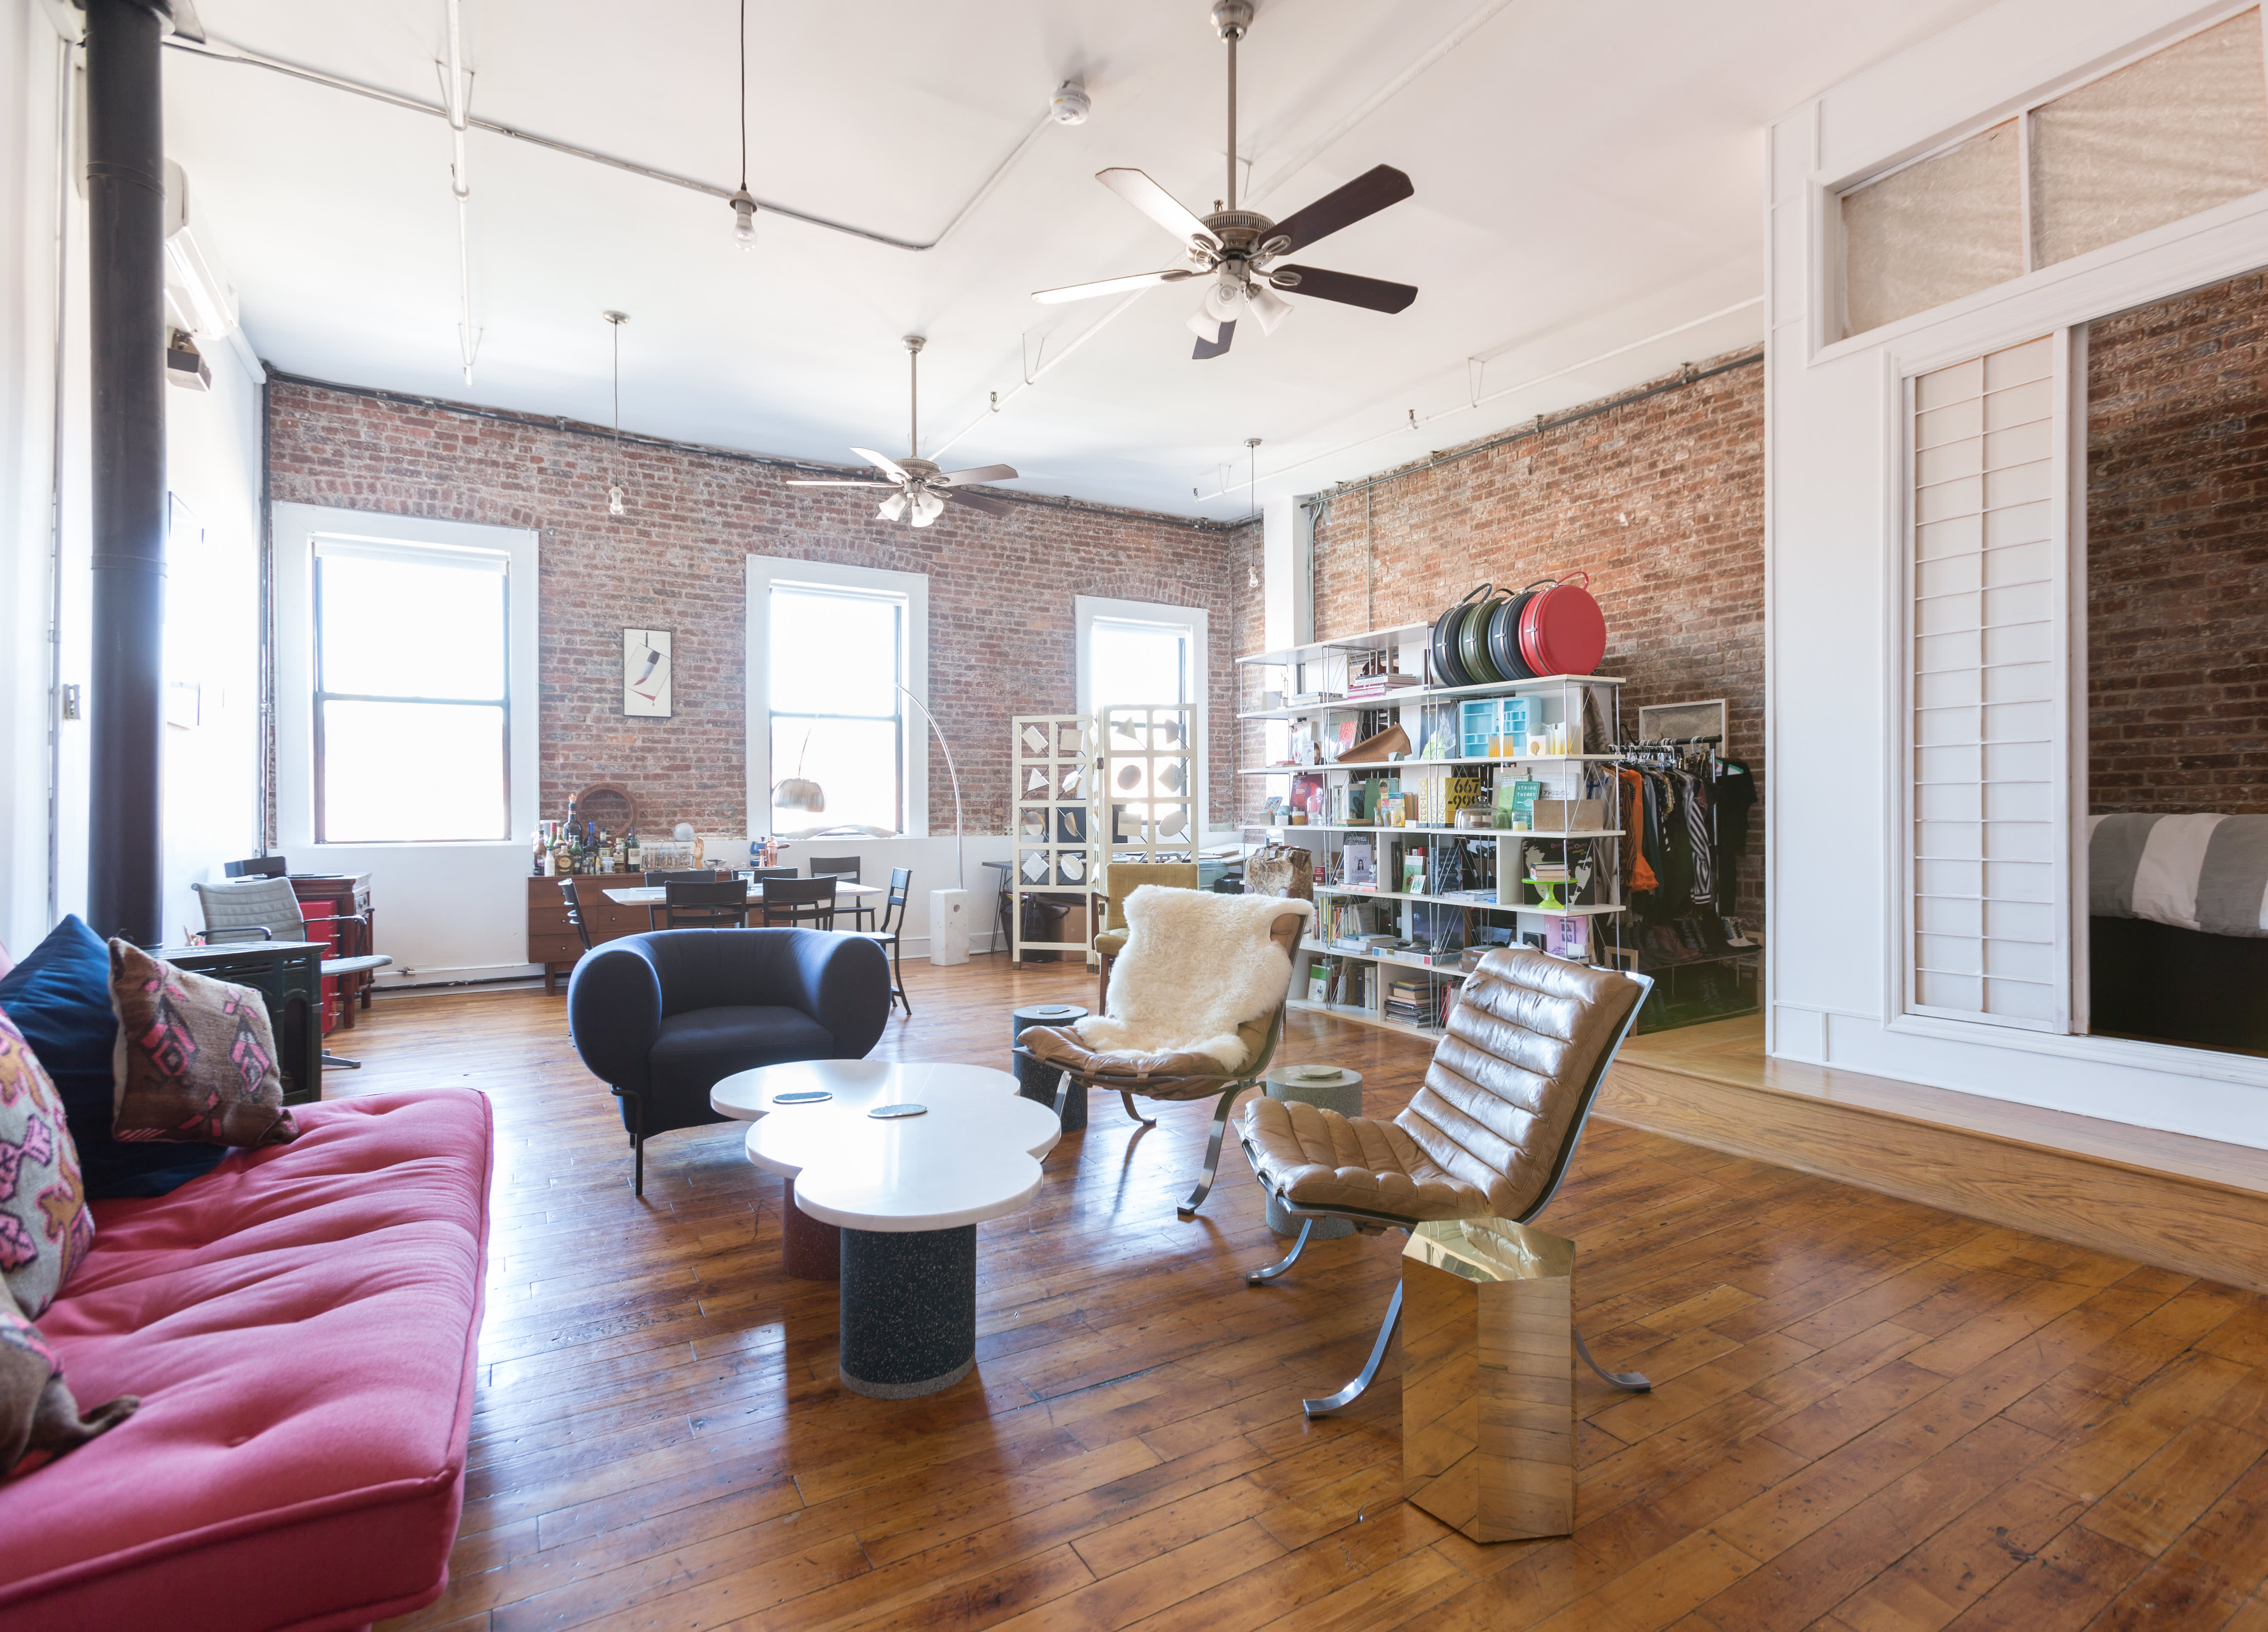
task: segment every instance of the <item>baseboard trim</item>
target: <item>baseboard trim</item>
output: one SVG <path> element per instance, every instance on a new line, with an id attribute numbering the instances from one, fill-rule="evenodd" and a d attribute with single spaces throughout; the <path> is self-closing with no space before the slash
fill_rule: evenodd
<path id="1" fill-rule="evenodd" d="M 2113 1254 L 2258 1291 L 2268 1291 L 2268 1152 L 2188 1139 L 2195 1152 L 2168 1143 L 2178 1137 L 1852 1073 L 1762 1059 L 1760 1040 L 1754 1065 L 1734 1054 L 1671 1061 L 1674 1033 L 1643 1040 L 1653 1048 L 1626 1050 L 1613 1070 L 1597 1108 L 1602 1117 L 1715 1150 L 1789 1167 Z M 2025 1139 L 1961 1124 L 1995 1115 L 2036 1135 Z M 2124 1142 L 2138 1160 L 2108 1154 Z"/>

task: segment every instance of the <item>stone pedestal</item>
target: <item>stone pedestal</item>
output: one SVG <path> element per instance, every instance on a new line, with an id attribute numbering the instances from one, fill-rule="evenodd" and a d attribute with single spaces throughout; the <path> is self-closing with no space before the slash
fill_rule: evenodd
<path id="1" fill-rule="evenodd" d="M 1571 1534 L 1575 1525 L 1575 1426 L 1572 1311 L 1574 1246 L 1568 1239 L 1503 1220 L 1484 1218 L 1419 1224 L 1402 1253 L 1403 1308 L 1401 1327 L 1404 1495 L 1410 1502 L 1478 1543 Z"/>
<path id="2" fill-rule="evenodd" d="M 841 1230 L 839 1379 L 850 1392 L 881 1399 L 909 1398 L 942 1391 L 961 1379 L 973 1366 L 976 1330 L 976 1230 L 974 1224 L 935 1231 L 880 1232 L 849 1228 Z"/>
<path id="3" fill-rule="evenodd" d="M 1297 1074 L 1315 1066 L 1279 1067 L 1269 1072 L 1264 1081 L 1267 1096 L 1289 1102 L 1303 1102 L 1350 1117 L 1362 1114 L 1362 1075 L 1339 1067 L 1332 1078 L 1306 1079 Z M 1269 1228 L 1280 1236 L 1295 1237 L 1303 1220 L 1292 1217 L 1271 1194 L 1267 1202 L 1265 1220 Z M 1310 1242 L 1340 1239 L 1355 1233 L 1353 1222 L 1341 1218 L 1314 1219 Z"/>
<path id="4" fill-rule="evenodd" d="M 964 889 L 931 891 L 928 930 L 931 962 L 934 965 L 958 965 L 968 962 L 971 923 L 968 912 L 973 893 Z"/>
<path id="5" fill-rule="evenodd" d="M 1012 1053 L 1012 1067 L 1021 1097 L 1053 1108 L 1062 1072 Z M 1066 1026 L 1087 1016 L 1089 1011 L 1076 1004 L 1044 1003 L 1028 1005 L 1014 1010 L 1012 1018 L 1012 1043 L 1029 1026 Z M 1087 1092 L 1075 1084 L 1061 1117 L 1061 1128 L 1066 1132 L 1083 1129 L 1087 1124 Z"/>

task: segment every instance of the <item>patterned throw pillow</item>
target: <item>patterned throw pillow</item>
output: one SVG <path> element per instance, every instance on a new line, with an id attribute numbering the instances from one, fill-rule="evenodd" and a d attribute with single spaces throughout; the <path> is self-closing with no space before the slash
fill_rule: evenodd
<path id="1" fill-rule="evenodd" d="M 283 1104 L 282 1083 L 271 1026 L 261 993 L 166 964 L 121 938 L 109 941 L 112 1003 L 120 1025 L 114 1055 L 115 1096 L 112 1133 L 120 1141 L 211 1142 L 243 1147 L 284 1143 L 297 1137 L 297 1126 Z"/>
<path id="2" fill-rule="evenodd" d="M 79 1164 L 59 1093 L 17 1026 L 0 1011 L 0 1275 L 15 1303 L 32 1319 L 39 1318 L 84 1258 L 92 1241 L 95 1225 L 85 1202 Z"/>
<path id="3" fill-rule="evenodd" d="M 139 1407 L 138 1396 L 120 1396 L 81 1417 L 75 1398 L 63 1378 L 61 1363 L 35 1326 L 15 1305 L 0 1284 L 0 1478 L 13 1473 L 27 1452 L 47 1452 L 51 1460 L 124 1421 Z"/>

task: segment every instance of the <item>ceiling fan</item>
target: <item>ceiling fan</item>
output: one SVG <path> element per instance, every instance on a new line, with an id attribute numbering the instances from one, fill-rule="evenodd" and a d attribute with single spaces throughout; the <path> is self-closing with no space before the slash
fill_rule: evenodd
<path id="1" fill-rule="evenodd" d="M 1139 169 L 1106 168 L 1096 178 L 1185 244 L 1186 264 L 1161 270 L 1039 291 L 1033 298 L 1043 303 L 1067 302 L 1212 275 L 1214 280 L 1188 326 L 1198 335 L 1193 357 L 1200 361 L 1228 351 L 1236 323 L 1248 308 L 1266 335 L 1292 310 L 1277 291 L 1285 290 L 1391 313 L 1403 311 L 1418 296 L 1415 286 L 1303 266 L 1276 264 L 1285 256 L 1415 194 L 1408 175 L 1382 164 L 1278 222 L 1236 206 L 1236 50 L 1254 16 L 1252 0 L 1218 0 L 1211 9 L 1212 24 L 1228 48 L 1227 114 L 1229 139 L 1226 195 L 1212 214 L 1200 218 Z"/>
<path id="2" fill-rule="evenodd" d="M 962 490 L 968 485 L 1017 479 L 1017 470 L 1000 464 L 944 473 L 935 462 L 914 456 L 918 447 L 918 357 L 925 343 L 924 336 L 909 335 L 903 340 L 909 355 L 911 413 L 908 457 L 899 461 L 865 447 L 851 450 L 889 479 L 793 479 L 784 485 L 803 488 L 858 488 L 895 489 L 877 506 L 880 518 L 891 521 L 906 518 L 914 528 L 928 526 L 945 511 L 946 498 L 993 516 L 1008 516 L 1012 506 L 1001 500 Z"/>

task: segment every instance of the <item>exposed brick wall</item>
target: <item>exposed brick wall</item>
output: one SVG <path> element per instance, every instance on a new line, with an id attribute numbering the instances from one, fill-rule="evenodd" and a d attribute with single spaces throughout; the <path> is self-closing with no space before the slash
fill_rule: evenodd
<path id="1" fill-rule="evenodd" d="M 1624 677 L 1624 724 L 1634 734 L 1638 706 L 1722 697 L 1728 701 L 1730 755 L 1749 763 L 1764 794 L 1764 368 L 1749 364 L 1625 404 L 1543 432 L 1336 497 L 1315 534 L 1315 629 L 1319 639 L 1432 619 L 1483 581 L 1516 588 L 1543 577 L 1585 571 L 1605 614 L 1609 644 L 1599 672 Z M 1741 869 L 1742 911 L 1762 921 L 1762 810 L 1750 815 L 1750 848 Z"/>
<path id="2" fill-rule="evenodd" d="M 2095 812 L 2268 813 L 2268 281 L 2257 273 L 2095 322 L 2089 327 L 2088 557 L 2090 808 Z"/>
<path id="3" fill-rule="evenodd" d="M 705 832 L 745 832 L 744 557 L 762 555 L 924 573 L 930 577 L 930 705 L 954 747 L 969 830 L 1005 834 L 1008 825 L 1010 717 L 1020 713 L 1069 712 L 1074 699 L 1073 596 L 1079 594 L 1207 607 L 1216 696 L 1211 721 L 1211 800 L 1221 820 L 1233 810 L 1234 743 L 1230 662 L 1238 629 L 1230 595 L 1233 535 L 1169 518 L 1083 506 L 1018 504 L 1004 519 L 953 509 L 925 531 L 880 522 L 863 492 L 785 489 L 782 467 L 674 446 L 626 445 L 619 456 L 630 514 L 610 518 L 605 496 L 616 452 L 588 427 L 551 426 L 278 380 L 271 389 L 271 496 L 279 500 L 540 530 L 541 800 L 546 815 L 562 815 L 571 793 L 596 780 L 630 787 L 653 825 L 686 819 Z M 629 626 L 674 631 L 674 717 L 628 718 L 621 713 L 621 630 Z M 954 805 L 946 765 L 930 737 L 932 828 L 949 832 Z"/>

